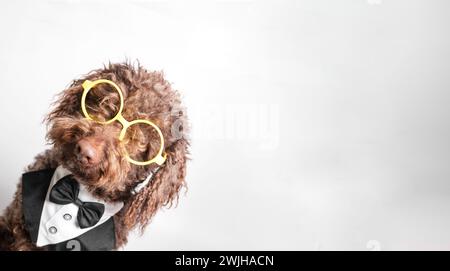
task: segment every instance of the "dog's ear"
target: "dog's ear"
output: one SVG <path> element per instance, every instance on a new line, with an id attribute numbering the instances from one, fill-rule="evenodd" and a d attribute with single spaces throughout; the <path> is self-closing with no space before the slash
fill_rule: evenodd
<path id="1" fill-rule="evenodd" d="M 173 203 L 178 201 L 179 193 L 180 189 L 185 186 L 186 166 L 188 151 L 188 143 L 186 139 L 182 138 L 172 144 L 166 151 L 167 157 L 165 162 L 159 169 L 152 178 L 149 184 L 133 197 L 130 202 L 126 203 L 124 212 L 125 214 L 124 224 L 129 230 L 139 225 L 142 231 L 160 207 L 169 205 L 169 208 Z"/>

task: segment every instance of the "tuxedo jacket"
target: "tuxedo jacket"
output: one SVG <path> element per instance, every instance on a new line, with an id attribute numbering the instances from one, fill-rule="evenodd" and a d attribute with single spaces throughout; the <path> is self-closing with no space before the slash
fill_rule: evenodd
<path id="1" fill-rule="evenodd" d="M 33 243 L 36 244 L 38 240 L 38 235 L 41 234 L 40 229 L 42 225 L 41 219 L 46 199 L 51 183 L 52 178 L 56 169 L 46 169 L 38 171 L 29 172 L 22 175 L 22 190 L 23 204 L 22 204 L 25 226 Z M 115 246 L 115 232 L 113 216 L 110 216 L 106 221 L 86 231 L 79 235 L 76 233 L 71 233 L 74 237 L 70 239 L 59 242 L 55 242 L 42 246 L 49 250 L 112 250 Z"/>

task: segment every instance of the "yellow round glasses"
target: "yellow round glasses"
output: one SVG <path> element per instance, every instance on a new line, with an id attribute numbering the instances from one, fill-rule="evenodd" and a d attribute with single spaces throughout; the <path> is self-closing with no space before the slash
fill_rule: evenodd
<path id="1" fill-rule="evenodd" d="M 122 141 L 125 137 L 128 128 L 133 125 L 138 124 L 146 124 L 151 126 L 159 135 L 161 144 L 158 152 L 152 159 L 145 161 L 137 161 L 133 159 L 127 154 L 127 159 L 130 163 L 141 166 L 148 165 L 154 163 L 161 165 L 165 162 L 166 158 L 166 153 L 163 154 L 164 142 L 164 138 L 161 131 L 157 125 L 152 122 L 148 120 L 141 119 L 135 120 L 129 122 L 122 116 L 122 112 L 124 105 L 124 100 L 122 92 L 118 85 L 111 81 L 106 79 L 101 79 L 93 81 L 87 80 L 83 82 L 82 86 L 83 88 L 83 92 L 81 100 L 81 108 L 84 115 L 87 119 L 91 120 L 104 125 L 109 124 L 115 121 L 120 122 L 123 127 L 119 135 L 119 140 Z M 88 93 L 92 88 L 99 84 L 108 84 L 112 86 L 118 93 L 120 98 L 120 105 L 119 109 L 117 113 L 112 119 L 105 121 L 101 121 L 97 120 L 90 116 L 86 108 L 86 98 Z"/>

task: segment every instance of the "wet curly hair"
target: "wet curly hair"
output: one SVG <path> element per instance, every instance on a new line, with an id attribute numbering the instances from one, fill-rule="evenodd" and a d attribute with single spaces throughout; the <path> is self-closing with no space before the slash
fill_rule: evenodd
<path id="1" fill-rule="evenodd" d="M 186 165 L 189 153 L 188 129 L 186 112 L 182 104 L 180 95 L 164 77 L 164 73 L 148 71 L 139 64 L 136 65 L 126 62 L 105 65 L 102 69 L 97 69 L 74 81 L 58 95 L 51 111 L 44 120 L 48 128 L 47 138 L 52 147 L 36 157 L 34 162 L 28 166 L 26 171 L 31 171 L 55 167 L 62 165 L 71 171 L 79 182 L 83 183 L 92 194 L 106 201 L 124 201 L 124 208 L 114 216 L 116 236 L 116 248 L 126 244 L 128 232 L 135 228 L 143 230 L 157 211 L 164 206 L 170 206 L 177 202 L 181 189 L 185 187 Z M 140 166 L 129 163 L 126 158 L 126 154 L 136 160 L 147 160 L 155 156 L 160 146 L 160 138 L 153 128 L 143 125 L 134 125 L 129 128 L 124 139 L 120 141 L 118 136 L 122 128 L 120 123 L 116 122 L 106 125 L 86 119 L 81 111 L 82 83 L 86 80 L 92 80 L 107 79 L 113 81 L 121 88 L 124 99 L 123 116 L 126 120 L 145 119 L 150 120 L 160 128 L 165 140 L 164 151 L 167 155 L 165 163 L 160 166 L 156 164 Z M 37 248 L 32 245 L 24 226 L 21 204 L 21 186 L 20 182 L 13 201 L 0 219 L 0 249 L 24 250 Z M 107 84 L 98 84 L 88 94 L 85 102 L 90 115 L 99 120 L 106 120 L 111 118 L 119 111 L 119 94 Z M 87 167 L 77 161 L 75 153 L 78 141 L 84 138 L 94 140 L 102 153 L 100 161 L 93 166 Z M 151 174 L 151 181 L 137 193 L 133 192 L 135 187 L 146 179 Z"/>

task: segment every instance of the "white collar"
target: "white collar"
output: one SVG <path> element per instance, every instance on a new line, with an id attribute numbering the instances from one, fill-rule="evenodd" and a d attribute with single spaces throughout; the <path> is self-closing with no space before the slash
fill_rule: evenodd
<path id="1" fill-rule="evenodd" d="M 82 183 L 80 186 L 78 198 L 83 201 L 96 202 L 104 204 L 105 208 L 103 215 L 97 224 L 92 227 L 82 229 L 78 226 L 77 219 L 78 206 L 72 203 L 65 205 L 60 205 L 49 201 L 49 194 L 53 186 L 62 178 L 72 173 L 60 165 L 55 171 L 52 177 L 46 196 L 40 220 L 37 243 L 35 244 L 39 247 L 51 244 L 55 244 L 72 239 L 100 225 L 105 222 L 119 211 L 123 206 L 123 202 L 109 203 L 98 199 L 88 192 L 87 188 Z"/>

